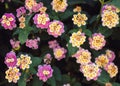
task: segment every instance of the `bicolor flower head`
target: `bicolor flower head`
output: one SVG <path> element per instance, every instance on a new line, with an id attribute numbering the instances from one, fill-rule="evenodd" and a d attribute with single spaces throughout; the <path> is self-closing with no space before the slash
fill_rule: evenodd
<path id="1" fill-rule="evenodd" d="M 72 19 L 74 24 L 78 26 L 79 27 L 83 26 L 81 25 L 86 25 L 86 20 L 88 19 L 86 15 L 85 14 L 77 13 L 79 14 L 74 14 Z"/>
<path id="2" fill-rule="evenodd" d="M 20 47 L 20 41 L 18 41 L 11 39 L 10 42 L 11 45 L 14 50 L 18 50 Z"/>
<path id="3" fill-rule="evenodd" d="M 9 67 L 9 69 L 4 73 L 6 74 L 5 78 L 9 80 L 8 81 L 10 84 L 11 82 L 18 83 L 16 82 L 20 79 L 21 73 L 20 73 L 18 68 L 15 67 L 11 68 L 13 67 Z"/>
<path id="4" fill-rule="evenodd" d="M 54 56 L 58 61 L 66 57 L 65 56 L 65 55 L 67 51 L 66 49 L 61 47 L 58 47 L 53 49 L 54 55 Z"/>
<path id="5" fill-rule="evenodd" d="M 16 16 L 19 18 L 20 17 L 26 14 L 26 10 L 25 7 L 21 7 L 16 10 L 17 14 Z"/>
<path id="6" fill-rule="evenodd" d="M 39 28 L 43 29 L 48 28 L 48 27 L 50 20 L 48 14 L 44 13 L 38 13 L 40 14 L 36 14 L 33 18 L 34 22 L 35 25 L 36 23 L 37 28 Z"/>
<path id="7" fill-rule="evenodd" d="M 55 20 L 51 22 L 50 22 L 47 30 L 48 34 L 54 36 L 56 39 L 57 37 L 62 35 L 63 32 L 64 34 L 64 25 L 61 21 Z"/>
<path id="8" fill-rule="evenodd" d="M 73 10 L 73 12 L 81 12 L 82 8 L 80 6 L 76 6 Z"/>
<path id="9" fill-rule="evenodd" d="M 104 13 L 106 11 L 112 11 L 118 13 L 120 12 L 120 10 L 116 7 L 113 5 L 111 5 L 107 4 L 103 6 L 102 9 L 102 13 Z"/>
<path id="10" fill-rule="evenodd" d="M 0 20 L 1 24 L 4 28 L 5 29 L 14 30 L 12 29 L 16 27 L 16 23 L 15 16 L 11 13 L 5 13 Z"/>
<path id="11" fill-rule="evenodd" d="M 112 62 L 115 58 L 115 53 L 114 52 L 110 50 L 106 50 L 106 55 L 110 62 Z"/>
<path id="12" fill-rule="evenodd" d="M 72 45 L 74 47 L 78 47 L 78 48 L 85 42 L 86 38 L 85 34 L 80 31 L 76 32 L 74 32 L 73 31 L 72 36 L 70 36 L 70 41 L 69 41 Z"/>
<path id="13" fill-rule="evenodd" d="M 17 62 L 17 60 L 15 52 L 11 51 L 12 52 L 7 53 L 5 58 L 5 62 L 4 62 L 7 66 L 8 67 L 15 67 Z"/>
<path id="14" fill-rule="evenodd" d="M 45 65 L 39 65 L 38 68 L 37 77 L 38 75 L 39 79 L 43 81 L 44 82 L 45 82 L 50 78 L 53 76 L 53 70 L 51 66 L 52 65 L 48 65 L 44 64 Z"/>
<path id="15" fill-rule="evenodd" d="M 64 12 L 66 9 L 68 5 L 67 2 L 67 0 L 53 0 L 51 4 L 52 5 L 52 9 L 56 11 L 54 12 Z"/>
<path id="16" fill-rule="evenodd" d="M 105 26 L 106 26 L 110 29 L 114 27 L 116 27 L 117 24 L 119 24 L 119 15 L 116 13 L 112 11 L 105 11 L 102 15 L 102 25 Z"/>
<path id="17" fill-rule="evenodd" d="M 103 35 L 100 33 L 95 33 L 92 35 L 93 36 L 89 38 L 90 49 L 91 48 L 97 50 L 99 50 L 103 48 L 105 46 L 106 42 L 104 35 Z"/>
<path id="18" fill-rule="evenodd" d="M 99 67 L 104 68 L 109 62 L 109 60 L 106 55 L 102 54 L 103 55 L 98 56 L 95 61 L 95 62 Z"/>
<path id="19" fill-rule="evenodd" d="M 97 79 L 100 75 L 101 74 L 101 70 L 96 64 L 92 63 L 85 65 L 81 65 L 80 68 L 80 70 L 87 79 L 88 81 L 93 80 L 97 80 Z"/>
<path id="20" fill-rule="evenodd" d="M 30 68 L 30 64 L 32 64 L 31 57 L 30 56 L 21 54 L 19 58 L 17 60 L 17 66 L 21 68 L 22 70 L 29 69 Z"/>
<path id="21" fill-rule="evenodd" d="M 43 7 L 43 3 L 41 2 L 37 3 L 34 7 L 33 5 L 32 11 L 33 9 L 33 12 L 39 12 L 41 7 Z"/>
<path id="22" fill-rule="evenodd" d="M 91 63 L 91 53 L 89 51 L 82 48 L 81 48 L 71 57 L 75 57 L 76 58 L 76 62 L 82 64 L 80 65 L 84 65 L 90 63 Z"/>
<path id="23" fill-rule="evenodd" d="M 59 45 L 57 41 L 55 40 L 50 41 L 48 42 L 49 46 L 49 48 L 53 49 L 59 47 Z"/>
<path id="24" fill-rule="evenodd" d="M 110 63 L 107 65 L 106 65 L 105 69 L 109 74 L 111 78 L 115 77 L 116 76 L 118 72 L 118 68 L 115 64 L 111 62 L 112 63 Z"/>
<path id="25" fill-rule="evenodd" d="M 26 42 L 26 46 L 33 49 L 38 49 L 38 43 L 40 40 L 40 38 L 36 38 L 38 39 L 27 39 Z"/>

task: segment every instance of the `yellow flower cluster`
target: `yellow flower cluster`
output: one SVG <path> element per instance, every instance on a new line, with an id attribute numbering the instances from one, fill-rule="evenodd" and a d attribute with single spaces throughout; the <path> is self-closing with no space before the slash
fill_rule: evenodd
<path id="1" fill-rule="evenodd" d="M 73 12 L 81 12 L 81 7 L 79 6 L 75 6 L 77 7 L 73 9 Z"/>
<path id="2" fill-rule="evenodd" d="M 105 67 L 109 62 L 109 60 L 106 55 L 102 54 L 103 55 L 98 56 L 96 59 L 95 63 L 100 67 Z"/>
<path id="3" fill-rule="evenodd" d="M 47 20 L 48 22 L 49 18 L 45 16 L 47 15 L 45 14 L 39 14 L 37 19 L 38 23 L 38 24 L 42 24 L 45 25 L 46 23 Z"/>
<path id="4" fill-rule="evenodd" d="M 74 24 L 78 26 L 79 27 L 83 26 L 81 25 L 86 25 L 86 20 L 88 19 L 85 14 L 77 13 L 79 14 L 74 14 L 72 19 Z"/>
<path id="5" fill-rule="evenodd" d="M 40 8 L 40 12 L 43 13 L 45 13 L 47 9 L 48 8 L 44 6 Z"/>
<path id="6" fill-rule="evenodd" d="M 19 73 L 19 69 L 15 67 L 11 68 L 13 67 L 9 67 L 9 69 L 5 72 L 6 74 L 5 78 L 8 79 L 8 82 L 12 82 L 17 83 L 17 80 L 19 80 L 21 74 Z"/>
<path id="7" fill-rule="evenodd" d="M 86 52 L 85 50 L 80 53 L 82 54 L 78 56 L 80 57 L 75 58 L 77 59 L 76 62 L 82 64 L 87 64 L 91 62 L 91 53 L 87 51 Z"/>
<path id="8" fill-rule="evenodd" d="M 118 71 L 118 70 L 117 66 L 113 63 L 110 63 L 107 67 L 107 72 L 109 73 L 111 78 L 117 75 Z"/>
<path id="9" fill-rule="evenodd" d="M 64 53 L 65 52 L 61 49 L 56 49 L 56 51 L 54 51 L 54 54 L 56 58 L 62 57 L 62 56 Z"/>
<path id="10" fill-rule="evenodd" d="M 64 12 L 68 5 L 67 2 L 67 0 L 53 0 L 51 4 L 52 4 L 52 9 L 56 11 L 54 12 Z"/>
<path id="11" fill-rule="evenodd" d="M 21 57 L 17 59 L 17 66 L 18 66 L 22 69 L 24 70 L 29 68 L 29 65 L 32 63 L 31 58 L 30 56 L 21 54 L 20 56 Z"/>
<path id="12" fill-rule="evenodd" d="M 99 76 L 101 71 L 97 65 L 93 64 L 90 64 L 86 65 L 82 65 L 82 71 L 85 77 L 86 77 L 88 81 L 92 79 L 95 80 L 96 80 L 98 76 Z"/>
<path id="13" fill-rule="evenodd" d="M 86 37 L 83 32 L 82 34 L 81 31 L 77 31 L 79 32 L 73 32 L 71 37 L 70 38 L 70 43 L 72 43 L 72 46 L 75 47 L 80 47 L 80 45 L 81 45 L 85 42 L 86 38 Z"/>
<path id="14" fill-rule="evenodd" d="M 35 0 L 26 0 L 26 3 L 25 4 L 28 9 L 33 9 L 31 8 L 37 4 Z"/>
<path id="15" fill-rule="evenodd" d="M 119 18 L 118 14 L 112 11 L 105 11 L 102 15 L 102 25 L 105 26 L 106 26 L 110 29 L 114 27 L 116 27 L 117 24 L 119 24 Z"/>

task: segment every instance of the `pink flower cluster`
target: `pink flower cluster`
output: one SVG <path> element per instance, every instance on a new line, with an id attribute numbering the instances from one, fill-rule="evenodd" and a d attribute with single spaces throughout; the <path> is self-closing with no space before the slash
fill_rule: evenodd
<path id="1" fill-rule="evenodd" d="M 40 40 L 40 38 L 36 38 L 38 39 L 27 39 L 26 42 L 26 46 L 33 49 L 38 49 L 38 43 Z"/>
<path id="2" fill-rule="evenodd" d="M 56 38 L 59 36 L 61 36 L 63 32 L 64 33 L 65 32 L 64 29 L 64 25 L 61 21 L 55 20 L 51 22 L 50 22 L 47 30 L 48 34 L 54 36 Z"/>
<path id="3" fill-rule="evenodd" d="M 50 65 L 43 64 L 45 65 L 39 65 L 38 68 L 37 77 L 38 75 L 39 79 L 43 81 L 44 82 L 45 82 L 50 78 L 51 78 L 53 74 L 53 70 Z"/>
<path id="4" fill-rule="evenodd" d="M 49 53 L 47 53 L 44 58 L 44 63 L 46 64 L 50 64 L 52 59 L 51 54 Z"/>
<path id="5" fill-rule="evenodd" d="M 20 48 L 20 41 L 16 41 L 12 39 L 11 38 L 10 43 L 12 47 L 12 48 L 16 50 Z"/>
<path id="6" fill-rule="evenodd" d="M 26 10 L 25 7 L 20 7 L 16 10 L 17 14 L 16 16 L 18 17 L 18 18 L 25 14 L 26 14 Z"/>
<path id="7" fill-rule="evenodd" d="M 49 48 L 53 49 L 54 54 L 53 52 L 55 58 L 59 61 L 60 60 L 64 58 L 65 58 L 65 53 L 66 55 L 67 51 L 65 48 L 61 47 L 60 46 L 56 40 L 53 40 L 48 42 L 49 46 Z"/>
<path id="8" fill-rule="evenodd" d="M 16 26 L 16 22 L 15 17 L 12 13 L 5 13 L 0 20 L 2 26 L 6 29 L 13 30 L 13 28 L 17 27 Z"/>
<path id="9" fill-rule="evenodd" d="M 105 46 L 106 42 L 104 35 L 103 35 L 100 33 L 94 33 L 91 38 L 90 36 L 89 39 L 90 48 L 97 50 L 99 50 L 103 48 Z"/>
<path id="10" fill-rule="evenodd" d="M 36 0 L 25 0 L 25 5 L 26 9 L 27 9 L 31 12 L 29 13 L 35 12 L 39 12 L 39 10 L 42 6 L 43 8 L 43 3 L 42 2 L 38 3 L 37 4 Z"/>
<path id="11" fill-rule="evenodd" d="M 15 67 L 17 63 L 17 60 L 15 52 L 11 51 L 10 52 L 6 54 L 5 61 L 4 63 L 6 64 L 8 68 L 11 67 Z"/>
<path id="12" fill-rule="evenodd" d="M 37 28 L 42 28 L 40 29 L 48 28 L 48 27 L 50 20 L 48 14 L 44 13 L 38 13 L 40 14 L 36 14 L 33 18 L 34 22 L 35 25 L 36 23 Z"/>

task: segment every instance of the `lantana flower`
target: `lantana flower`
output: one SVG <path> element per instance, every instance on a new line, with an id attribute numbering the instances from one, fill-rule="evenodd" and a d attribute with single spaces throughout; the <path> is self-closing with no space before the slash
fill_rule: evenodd
<path id="1" fill-rule="evenodd" d="M 5 29 L 14 30 L 12 29 L 16 27 L 16 23 L 15 16 L 11 13 L 5 13 L 0 20 L 1 24 L 4 28 Z"/>
<path id="2" fill-rule="evenodd" d="M 38 76 L 40 80 L 43 80 L 41 81 L 45 82 L 50 78 L 53 76 L 53 70 L 51 66 L 49 65 L 43 64 L 45 65 L 39 65 L 38 68 L 37 76 Z"/>
<path id="3" fill-rule="evenodd" d="M 18 41 L 11 39 L 10 42 L 11 45 L 14 50 L 19 50 L 20 46 L 20 41 Z"/>
<path id="4" fill-rule="evenodd" d="M 59 45 L 57 41 L 55 40 L 50 41 L 48 42 L 49 46 L 49 48 L 53 49 L 59 47 Z"/>
<path id="5" fill-rule="evenodd" d="M 115 58 L 115 53 L 112 51 L 108 49 L 107 51 L 106 49 L 106 55 L 110 62 L 112 62 Z"/>
<path id="6" fill-rule="evenodd" d="M 21 54 L 19 58 L 17 60 L 17 66 L 21 68 L 22 70 L 29 69 L 30 68 L 30 64 L 32 64 L 31 57 L 30 56 Z"/>
<path id="7" fill-rule="evenodd" d="M 20 79 L 21 73 L 20 73 L 18 68 L 16 67 L 11 68 L 13 67 L 9 67 L 9 69 L 4 73 L 6 74 L 5 78 L 8 79 L 8 82 L 12 82 L 17 83 L 18 80 Z"/>
<path id="8" fill-rule="evenodd" d="M 17 62 L 17 60 L 15 52 L 11 51 L 10 52 L 6 54 L 5 61 L 4 62 L 7 66 L 8 67 L 15 67 Z"/>
<path id="9" fill-rule="evenodd" d="M 71 57 L 75 57 L 76 58 L 76 62 L 81 64 L 84 65 L 90 63 L 91 63 L 91 53 L 89 51 L 82 48 L 81 48 Z"/>
<path id="10" fill-rule="evenodd" d="M 80 31 L 76 32 L 74 32 L 73 31 L 72 36 L 70 36 L 70 41 L 69 41 L 72 45 L 74 47 L 78 47 L 78 48 L 85 42 L 86 38 L 85 34 Z"/>
<path id="11" fill-rule="evenodd" d="M 39 28 L 43 29 L 48 28 L 48 27 L 50 20 L 48 14 L 44 13 L 38 13 L 40 14 L 36 14 L 33 18 L 34 22 L 35 25 L 36 23 L 37 28 Z"/>
<path id="12" fill-rule="evenodd" d="M 83 26 L 81 25 L 86 25 L 86 20 L 88 19 L 86 15 L 85 14 L 77 13 L 79 14 L 74 14 L 72 19 L 74 24 L 78 26 L 79 27 Z"/>
<path id="13" fill-rule="evenodd" d="M 16 10 L 17 14 L 16 16 L 18 17 L 18 18 L 26 14 L 26 10 L 25 7 L 20 7 Z"/>
<path id="14" fill-rule="evenodd" d="M 92 35 L 93 36 L 89 38 L 90 49 L 91 48 L 97 50 L 99 50 L 103 48 L 105 46 L 106 42 L 104 35 L 103 35 L 100 33 L 95 33 Z"/>
<path id="15" fill-rule="evenodd" d="M 93 80 L 97 80 L 101 73 L 101 69 L 95 64 L 93 63 L 88 63 L 90 64 L 82 65 L 81 64 L 80 70 L 87 79 L 88 81 Z"/>
<path id="16" fill-rule="evenodd" d="M 57 37 L 62 35 L 63 32 L 64 34 L 64 25 L 61 21 L 55 20 L 51 22 L 50 22 L 47 30 L 48 34 L 54 36 L 56 39 Z"/>
<path id="17" fill-rule="evenodd" d="M 64 12 L 66 9 L 68 5 L 67 2 L 67 0 L 53 0 L 51 4 L 52 5 L 52 9 L 56 11 L 54 12 Z"/>

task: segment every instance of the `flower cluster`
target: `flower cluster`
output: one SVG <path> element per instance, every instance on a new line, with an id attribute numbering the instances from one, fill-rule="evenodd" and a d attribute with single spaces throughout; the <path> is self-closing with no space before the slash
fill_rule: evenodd
<path id="1" fill-rule="evenodd" d="M 12 45 L 13 50 L 19 50 L 20 46 L 20 41 L 18 41 L 11 39 L 10 41 L 11 47 Z"/>
<path id="2" fill-rule="evenodd" d="M 81 65 L 80 68 L 80 70 L 84 75 L 87 79 L 88 81 L 91 80 L 97 80 L 97 79 L 100 75 L 101 74 L 101 70 L 97 65 L 93 63 L 90 63 L 86 65 Z"/>
<path id="3" fill-rule="evenodd" d="M 120 12 L 120 10 L 114 6 L 110 5 L 105 5 L 102 9 L 102 16 L 101 14 L 102 18 L 102 25 L 105 26 L 106 26 L 110 29 L 114 27 L 116 27 L 117 24 L 119 24 L 119 17 L 117 13 Z"/>
<path id="4" fill-rule="evenodd" d="M 76 62 L 82 64 L 80 65 L 85 65 L 86 64 L 91 63 L 91 53 L 89 51 L 82 48 L 81 48 L 72 56 L 76 58 Z"/>
<path id="5" fill-rule="evenodd" d="M 38 39 L 27 39 L 26 42 L 26 46 L 33 49 L 38 49 L 38 43 L 40 40 L 40 38 L 36 38 Z"/>
<path id="6" fill-rule="evenodd" d="M 74 32 L 73 31 L 72 36 L 70 36 L 70 41 L 68 42 L 72 43 L 73 48 L 74 47 L 78 47 L 78 48 L 85 42 L 86 38 L 85 34 L 80 31 L 76 32 Z"/>
<path id="7" fill-rule="evenodd" d="M 89 38 L 90 49 L 91 48 L 97 50 L 98 50 L 102 49 L 105 45 L 106 43 L 104 35 L 103 35 L 100 33 L 95 33 L 92 35 L 93 36 Z"/>
<path id="8" fill-rule="evenodd" d="M 20 56 L 21 57 L 17 59 L 17 66 L 21 68 L 23 70 L 31 68 L 30 67 L 31 62 L 32 64 L 31 57 L 30 56 L 21 54 Z"/>
<path id="9" fill-rule="evenodd" d="M 53 74 L 53 70 L 50 65 L 43 64 L 45 65 L 39 65 L 38 68 L 37 77 L 38 75 L 39 79 L 43 81 L 44 82 L 45 82 L 50 78 L 51 78 Z"/>
<path id="10" fill-rule="evenodd" d="M 85 14 L 77 13 L 79 14 L 74 14 L 72 19 L 74 24 L 78 26 L 79 27 L 83 26 L 81 25 L 86 25 L 86 20 L 88 19 Z"/>
<path id="11" fill-rule="evenodd" d="M 49 53 L 47 53 L 44 57 L 44 63 L 46 64 L 50 64 L 52 60 L 51 54 Z"/>
<path id="12" fill-rule="evenodd" d="M 59 61 L 64 58 L 65 58 L 65 53 L 66 55 L 67 51 L 65 48 L 61 47 L 60 46 L 56 40 L 52 40 L 54 41 L 49 41 L 48 44 L 49 44 L 49 48 L 53 49 L 53 53 L 56 59 Z"/>
<path id="13" fill-rule="evenodd" d="M 16 22 L 15 17 L 12 13 L 5 13 L 0 20 L 2 26 L 6 29 L 13 30 L 13 28 L 17 27 L 16 26 Z"/>
<path id="14" fill-rule="evenodd" d="M 48 34 L 53 36 L 57 38 L 57 37 L 62 35 L 63 32 L 64 34 L 64 25 L 61 21 L 55 20 L 51 22 L 50 23 L 47 30 Z"/>
<path id="15" fill-rule="evenodd" d="M 20 7 L 16 10 L 17 14 L 16 15 L 18 18 L 26 14 L 26 10 L 25 7 Z"/>
<path id="16" fill-rule="evenodd" d="M 53 0 L 51 4 L 52 5 L 52 9 L 56 11 L 54 12 L 64 12 L 66 9 L 68 5 L 67 2 L 67 0 Z"/>
<path id="17" fill-rule="evenodd" d="M 40 14 L 36 14 L 33 18 L 34 22 L 35 25 L 36 23 L 37 28 L 42 28 L 40 29 L 48 28 L 48 27 L 50 20 L 48 14 L 44 13 L 38 13 Z"/>
<path id="18" fill-rule="evenodd" d="M 73 12 L 81 12 L 82 8 L 79 6 L 75 6 L 77 7 L 73 9 Z"/>

